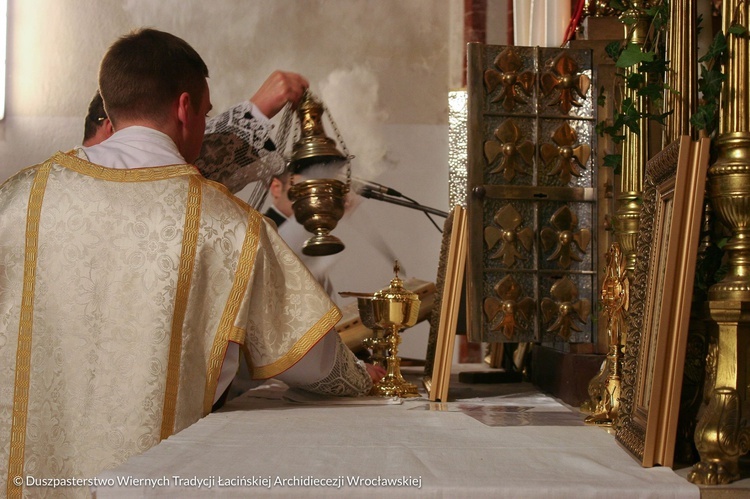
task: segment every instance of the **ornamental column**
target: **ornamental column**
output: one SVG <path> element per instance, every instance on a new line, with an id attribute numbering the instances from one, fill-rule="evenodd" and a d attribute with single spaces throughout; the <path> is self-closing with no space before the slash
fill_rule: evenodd
<path id="1" fill-rule="evenodd" d="M 750 349 L 750 117 L 749 113 L 750 55 L 747 29 L 741 34 L 732 34 L 731 26 L 748 27 L 748 0 L 723 0 L 722 29 L 727 39 L 727 56 L 724 67 L 727 78 L 724 84 L 721 102 L 719 132 L 716 142 L 718 158 L 708 171 L 708 192 L 715 214 L 730 231 L 732 237 L 725 247 L 728 255 L 729 267 L 726 277 L 710 288 L 708 298 L 711 318 L 718 327 L 718 337 L 709 346 L 706 375 L 706 396 L 708 405 L 696 428 L 695 442 L 702 460 L 694 466 L 688 478 L 691 482 L 712 485 L 729 483 L 740 478 L 738 459 L 750 450 L 750 430 L 746 427 L 748 411 L 748 357 Z"/>

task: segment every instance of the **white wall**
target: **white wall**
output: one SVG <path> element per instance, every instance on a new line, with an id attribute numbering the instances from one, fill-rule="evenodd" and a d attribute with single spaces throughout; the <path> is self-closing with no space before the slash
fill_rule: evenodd
<path id="1" fill-rule="evenodd" d="M 447 211 L 447 92 L 456 78 L 455 43 L 461 43 L 462 0 L 9 0 L 7 113 L 0 125 L 0 182 L 25 166 L 41 161 L 58 149 L 68 149 L 81 140 L 85 110 L 96 88 L 97 63 L 112 40 L 134 28 L 146 26 L 169 31 L 187 40 L 203 56 L 211 71 L 210 86 L 214 108 L 220 110 L 251 95 L 273 69 L 297 71 L 307 76 L 313 89 L 327 104 L 351 153 L 355 155 L 352 174 L 390 185 L 426 205 Z M 392 260 L 374 242 L 383 241 L 402 262 L 407 274 L 425 280 L 435 279 L 441 236 L 422 213 L 367 199 L 335 232 L 347 246 L 332 276 L 338 290 L 373 292 L 389 283 Z M 402 356 L 422 357 L 426 347 L 426 328 L 424 324 L 404 336 Z"/>

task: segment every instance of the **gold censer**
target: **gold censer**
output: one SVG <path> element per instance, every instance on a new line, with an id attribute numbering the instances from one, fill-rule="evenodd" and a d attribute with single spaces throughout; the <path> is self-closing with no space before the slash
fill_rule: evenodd
<path id="1" fill-rule="evenodd" d="M 375 293 L 372 300 L 373 315 L 375 324 L 384 330 L 389 347 L 389 354 L 386 360 L 386 368 L 387 372 L 384 378 L 373 387 L 372 394 L 387 397 L 397 396 L 405 398 L 419 396 L 416 385 L 408 382 L 404 379 L 400 371 L 400 359 L 398 355 L 398 346 L 401 342 L 400 331 L 417 324 L 420 302 L 418 295 L 405 289 L 401 280 L 398 275 L 400 268 L 396 260 L 394 267 L 395 276 L 391 281 L 389 287 Z"/>
<path id="2" fill-rule="evenodd" d="M 297 110 L 300 128 L 300 137 L 293 145 L 289 168 L 292 174 L 309 174 L 318 168 L 328 175 L 330 169 L 339 169 L 346 165 L 346 183 L 334 178 L 314 178 L 297 183 L 292 182 L 288 195 L 291 201 L 296 220 L 314 235 L 305 242 L 302 249 L 303 253 L 310 256 L 321 256 L 334 254 L 344 250 L 344 243 L 330 233 L 344 214 L 345 199 L 351 184 L 350 156 L 339 151 L 334 140 L 326 136 L 322 120 L 325 109 L 322 103 L 313 97 L 310 91 L 306 91 Z M 288 128 L 288 114 L 284 128 Z"/>
<path id="3" fill-rule="evenodd" d="M 302 253 L 309 256 L 322 256 L 336 254 L 343 250 L 345 246 L 341 240 L 330 233 L 344 214 L 345 197 L 348 190 L 341 181 L 334 179 L 310 179 L 291 186 L 289 190 L 289 196 L 293 203 L 292 207 L 297 221 L 305 227 L 306 231 L 315 234 L 304 242 L 302 249 Z"/>

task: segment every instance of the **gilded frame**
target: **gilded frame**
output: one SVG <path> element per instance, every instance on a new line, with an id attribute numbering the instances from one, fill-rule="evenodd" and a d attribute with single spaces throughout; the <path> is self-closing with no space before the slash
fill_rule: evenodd
<path id="1" fill-rule="evenodd" d="M 673 461 L 691 303 L 708 161 L 709 139 L 694 142 L 687 136 L 682 136 L 647 162 L 637 246 L 638 251 L 633 283 L 630 287 L 630 308 L 627 315 L 627 335 L 622 370 L 621 408 L 616 427 L 616 439 L 646 467 L 657 465 L 672 466 Z"/>
<path id="2" fill-rule="evenodd" d="M 437 290 L 431 319 L 425 370 L 423 382 L 431 401 L 447 402 L 448 391 L 462 288 L 464 279 L 468 240 L 466 210 L 460 205 L 456 205 L 445 222 L 438 273 L 436 281 Z"/>

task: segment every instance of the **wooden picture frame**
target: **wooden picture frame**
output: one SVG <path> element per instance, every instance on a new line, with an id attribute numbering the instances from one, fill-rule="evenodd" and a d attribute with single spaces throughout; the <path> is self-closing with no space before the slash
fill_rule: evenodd
<path id="1" fill-rule="evenodd" d="M 451 367 L 455 342 L 457 322 L 463 285 L 468 243 L 466 210 L 460 205 L 455 205 L 445 223 L 436 285 L 437 289 L 430 325 L 430 330 L 423 383 L 428 393 L 430 401 L 447 401 Z"/>
<path id="2" fill-rule="evenodd" d="M 694 142 L 687 136 L 683 136 L 668 146 L 647 163 L 644 181 L 643 201 L 637 243 L 637 258 L 633 281 L 630 287 L 630 307 L 626 319 L 626 341 L 622 367 L 622 385 L 619 416 L 616 427 L 616 439 L 646 467 L 657 465 L 672 466 L 673 462 L 689 321 L 709 153 L 709 139 Z"/>

